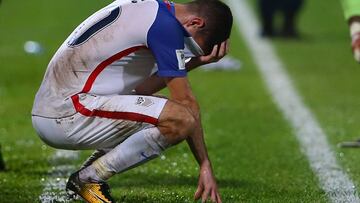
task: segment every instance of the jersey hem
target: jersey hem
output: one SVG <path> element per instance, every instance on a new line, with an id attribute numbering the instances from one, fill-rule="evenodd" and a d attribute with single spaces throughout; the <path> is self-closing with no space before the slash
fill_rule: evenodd
<path id="1" fill-rule="evenodd" d="M 186 77 L 187 75 L 187 74 L 185 71 L 184 73 L 175 71 L 158 71 L 157 74 L 158 76 L 163 77 Z"/>

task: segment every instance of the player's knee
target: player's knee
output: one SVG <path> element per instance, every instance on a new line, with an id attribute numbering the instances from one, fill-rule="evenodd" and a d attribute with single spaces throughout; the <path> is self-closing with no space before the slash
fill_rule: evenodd
<path id="1" fill-rule="evenodd" d="M 171 104 L 168 104 L 161 116 L 159 126 L 160 124 L 160 130 L 170 141 L 171 139 L 172 144 L 175 144 L 184 140 L 189 136 L 192 134 L 196 127 L 196 120 L 189 110 L 185 107 L 178 104 L 173 103 L 169 103 Z"/>
<path id="2" fill-rule="evenodd" d="M 189 110 L 185 108 L 184 113 L 183 111 L 182 115 L 179 115 L 178 122 L 179 123 L 176 127 L 179 134 L 184 136 L 184 140 L 185 139 L 190 135 L 192 134 L 195 129 L 196 125 L 196 120 Z"/>
<path id="3" fill-rule="evenodd" d="M 195 119 L 191 113 L 187 108 L 180 106 L 182 107 L 177 108 L 177 109 L 171 119 L 172 120 L 173 120 L 171 127 L 172 134 L 179 138 L 177 139 L 180 141 L 184 140 L 193 133 L 194 129 L 195 129 L 196 123 Z"/>

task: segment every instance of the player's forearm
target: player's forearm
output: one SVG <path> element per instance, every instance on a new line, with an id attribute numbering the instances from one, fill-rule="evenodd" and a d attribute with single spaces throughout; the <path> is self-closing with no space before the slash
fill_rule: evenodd
<path id="1" fill-rule="evenodd" d="M 192 136 L 191 136 L 187 138 L 187 142 L 191 150 L 199 165 L 202 166 L 205 164 L 210 164 L 206 147 L 204 140 L 202 128 L 200 127 L 198 127 Z"/>
<path id="2" fill-rule="evenodd" d="M 187 62 L 185 66 L 187 71 L 190 71 L 202 65 L 205 65 L 203 64 L 195 57 L 193 58 L 191 58 L 190 61 Z"/>
<path id="3" fill-rule="evenodd" d="M 158 92 L 166 87 L 166 83 L 163 78 L 160 77 L 155 74 L 154 74 L 148 78 L 142 83 L 135 88 L 135 90 L 137 94 L 146 95 L 150 95 L 154 94 Z M 199 57 L 195 57 L 190 60 L 190 61 L 186 63 L 186 70 L 189 71 L 190 71 L 202 65 L 206 64 L 205 62 L 201 62 L 198 58 Z"/>
<path id="4" fill-rule="evenodd" d="M 202 127 L 201 123 L 200 112 L 200 108 L 196 99 L 191 90 L 191 88 L 187 78 L 170 78 L 166 80 L 170 91 L 170 99 L 182 105 L 187 108 L 195 120 L 196 121 L 196 125 L 193 132 L 189 136 L 187 140 L 190 147 L 195 157 L 200 164 L 208 162 L 208 157 L 206 148 L 204 140 Z"/>
<path id="5" fill-rule="evenodd" d="M 145 95 L 152 95 L 158 92 L 167 86 L 163 79 L 154 74 L 155 75 L 153 75 L 147 79 L 142 83 L 135 88 L 135 90 L 136 94 Z"/>
<path id="6" fill-rule="evenodd" d="M 207 60 L 202 60 L 201 57 L 194 57 L 190 59 L 191 60 L 187 62 L 185 66 L 187 71 L 189 72 L 190 71 L 200 66 L 215 62 L 214 60 L 213 62 L 213 58 L 205 59 Z"/>
<path id="7" fill-rule="evenodd" d="M 188 137 L 187 142 L 191 150 L 199 165 L 201 166 L 207 163 L 211 164 L 210 163 L 207 152 L 206 145 L 204 140 L 204 136 L 202 126 L 199 106 L 196 100 L 194 98 L 194 100 L 186 102 L 186 106 L 189 108 L 193 115 L 196 121 L 196 125 L 197 125 L 194 132 L 191 136 Z"/>

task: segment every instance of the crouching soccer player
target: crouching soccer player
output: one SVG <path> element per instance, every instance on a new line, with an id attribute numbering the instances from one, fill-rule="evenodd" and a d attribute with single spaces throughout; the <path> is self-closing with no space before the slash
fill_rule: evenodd
<path id="1" fill-rule="evenodd" d="M 177 4 L 160 0 L 117 0 L 95 13 L 78 26 L 62 45 L 50 62 L 39 90 L 36 96 L 32 112 L 33 125 L 42 140 L 51 146 L 64 149 L 96 149 L 92 156 L 84 163 L 83 167 L 70 176 L 66 188 L 69 194 L 78 194 L 88 202 L 114 202 L 110 194 L 106 181 L 115 174 L 124 172 L 157 157 L 162 151 L 182 141 L 186 140 L 200 166 L 200 174 L 195 198 L 204 201 L 210 198 L 213 202 L 221 202 L 216 182 L 203 138 L 199 106 L 192 92 L 186 73 L 200 65 L 220 60 L 228 51 L 228 39 L 231 31 L 232 23 L 232 15 L 228 6 L 218 0 L 199 0 L 184 4 Z M 169 99 L 151 96 L 166 86 L 171 94 Z"/>

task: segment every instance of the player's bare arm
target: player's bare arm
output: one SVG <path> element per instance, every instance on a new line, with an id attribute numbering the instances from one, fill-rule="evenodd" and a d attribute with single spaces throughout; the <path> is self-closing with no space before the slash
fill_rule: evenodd
<path id="1" fill-rule="evenodd" d="M 203 65 L 219 61 L 220 60 L 229 53 L 229 40 L 226 40 L 219 45 L 215 45 L 212 50 L 212 51 L 209 55 L 194 57 L 187 63 L 186 64 L 186 68 L 188 72 L 202 65 Z M 135 90 L 136 94 L 145 95 L 152 95 L 156 93 L 166 87 L 166 83 L 165 82 L 162 78 L 155 74 L 150 77 L 146 79 L 143 83 L 138 86 L 137 86 Z"/>
<path id="2" fill-rule="evenodd" d="M 191 90 L 190 83 L 186 77 L 182 77 L 180 78 L 170 78 L 164 79 L 170 92 L 170 100 L 174 101 L 180 104 L 185 107 L 189 111 L 191 115 L 195 121 L 194 131 L 188 133 L 190 133 L 186 139 L 200 167 L 200 172 L 198 186 L 197 190 L 195 194 L 195 199 L 201 198 L 204 202 L 209 198 L 214 202 L 221 202 L 221 199 L 218 190 L 214 175 L 213 174 L 211 164 L 207 152 L 204 140 L 200 114 L 200 109 L 198 104 Z M 160 130 L 165 136 L 168 132 L 162 132 L 162 128 L 160 125 Z M 161 123 L 161 116 L 160 121 Z"/>

